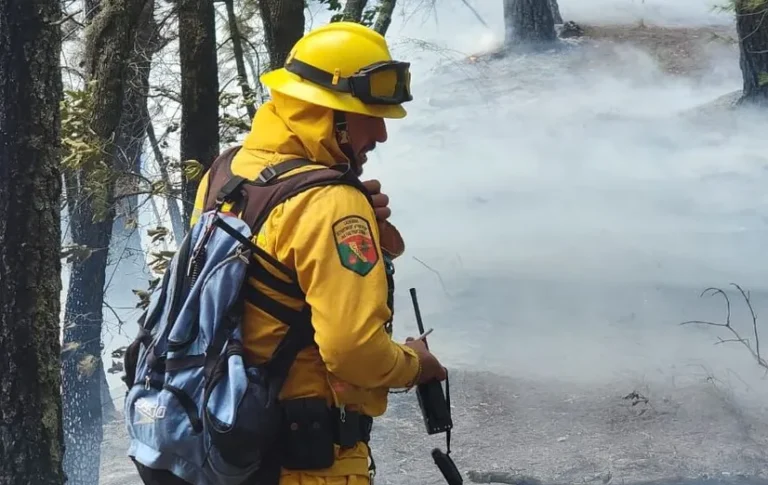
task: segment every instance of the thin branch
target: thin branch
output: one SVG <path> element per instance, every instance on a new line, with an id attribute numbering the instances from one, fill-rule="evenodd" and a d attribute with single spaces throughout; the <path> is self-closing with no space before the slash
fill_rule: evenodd
<path id="1" fill-rule="evenodd" d="M 82 9 L 74 12 L 56 21 L 50 23 L 50 25 L 55 26 L 59 26 L 70 20 L 73 20 L 78 26 L 83 27 L 84 27 L 84 25 L 78 21 L 74 20 L 74 17 L 81 13 Z"/>
<path id="2" fill-rule="evenodd" d="M 750 312 L 752 318 L 755 340 L 756 356 L 760 361 L 760 347 L 759 336 L 757 328 L 757 317 L 753 308 L 751 301 L 750 294 L 745 292 L 738 284 L 732 283 L 740 292 L 745 300 Z"/>
<path id="3" fill-rule="evenodd" d="M 436 274 L 446 295 L 451 296 L 449 291 L 448 291 L 440 273 L 416 257 L 414 256 L 412 258 L 421 264 L 430 271 Z"/>
<path id="4" fill-rule="evenodd" d="M 730 301 L 726 293 L 722 290 L 718 288 L 708 288 L 703 291 L 700 296 L 701 297 L 708 293 L 713 294 L 721 294 L 725 300 L 727 309 L 725 323 L 717 323 L 708 321 L 696 320 L 681 322 L 680 325 L 693 324 L 699 324 L 727 328 L 736 337 L 732 339 L 725 339 L 719 338 L 718 344 L 729 342 L 735 342 L 742 343 L 748 350 L 758 364 L 768 372 L 768 362 L 761 356 L 760 352 L 759 335 L 757 327 L 757 317 L 754 311 L 749 293 L 744 291 L 738 284 L 732 283 L 731 285 L 738 289 L 744 299 L 752 318 L 752 325 L 755 338 L 755 349 L 750 345 L 749 340 L 742 337 L 731 325 L 731 308 Z"/>
<path id="5" fill-rule="evenodd" d="M 462 2 L 467 8 L 471 10 L 471 11 L 477 19 L 479 21 L 487 28 L 489 28 L 489 26 L 488 25 L 475 9 L 469 4 L 468 0 L 462 0 Z"/>
<path id="6" fill-rule="evenodd" d="M 125 321 L 120 318 L 120 317 L 113 307 L 105 300 L 103 304 L 113 315 L 118 322 L 118 328 L 117 330 L 118 334 L 122 334 L 122 328 L 125 323 Z"/>

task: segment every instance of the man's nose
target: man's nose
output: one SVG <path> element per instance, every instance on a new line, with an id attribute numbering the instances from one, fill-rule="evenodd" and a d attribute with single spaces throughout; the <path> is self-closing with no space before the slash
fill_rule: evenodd
<path id="1" fill-rule="evenodd" d="M 377 129 L 375 130 L 376 140 L 379 143 L 384 143 L 388 139 L 388 135 L 387 131 L 386 124 L 383 118 L 378 118 Z"/>

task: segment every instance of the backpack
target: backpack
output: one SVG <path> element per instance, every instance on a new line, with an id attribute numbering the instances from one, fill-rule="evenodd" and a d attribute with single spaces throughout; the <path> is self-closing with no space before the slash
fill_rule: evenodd
<path id="1" fill-rule="evenodd" d="M 313 162 L 299 158 L 265 168 L 254 182 L 232 174 L 230 165 L 239 147 L 234 147 L 219 155 L 210 170 L 204 213 L 185 236 L 139 322 L 139 333 L 126 352 L 123 379 L 128 387 L 124 405 L 124 415 L 130 439 L 128 453 L 146 483 L 171 475 L 191 484 L 237 485 L 244 482 L 277 485 L 282 461 L 276 453 L 284 412 L 277 398 L 298 351 L 314 343 L 310 307 L 297 312 L 270 299 L 245 280 L 252 276 L 288 295 L 303 297 L 297 283 L 289 284 L 267 272 L 257 258 L 261 258 L 296 282 L 296 274 L 251 242 L 274 207 L 307 188 L 342 183 L 358 188 L 371 200 L 362 183 L 346 164 L 305 171 L 278 179 L 282 175 Z M 248 365 L 243 357 L 241 317 L 246 299 L 290 326 L 269 361 L 259 365 Z M 224 202 L 234 203 L 230 212 L 221 212 Z"/>

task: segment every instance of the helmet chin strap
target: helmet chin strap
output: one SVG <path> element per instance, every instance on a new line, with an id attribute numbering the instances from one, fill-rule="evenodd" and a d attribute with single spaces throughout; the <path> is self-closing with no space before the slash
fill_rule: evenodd
<path id="1" fill-rule="evenodd" d="M 351 167 L 357 175 L 361 175 L 361 165 L 355 154 L 350 142 L 347 120 L 345 112 L 334 110 L 334 123 L 336 139 L 341 150 L 347 157 L 350 161 Z"/>

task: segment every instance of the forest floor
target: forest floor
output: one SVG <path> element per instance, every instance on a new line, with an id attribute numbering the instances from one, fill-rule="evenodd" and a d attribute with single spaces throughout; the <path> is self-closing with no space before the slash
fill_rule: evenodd
<path id="1" fill-rule="evenodd" d="M 634 25 L 581 25 L 585 36 L 581 39 L 603 46 L 610 46 L 618 44 L 628 44 L 647 52 L 658 62 L 662 70 L 668 74 L 695 77 L 705 74 L 711 68 L 710 61 L 713 50 L 727 50 L 738 53 L 738 47 L 735 27 L 719 26 L 693 27 L 668 27 L 648 25 L 639 23 Z M 738 62 L 738 54 L 734 57 Z"/>
<path id="2" fill-rule="evenodd" d="M 516 485 L 559 484 L 617 484 L 659 481 L 668 484 L 693 480 L 698 484 L 748 483 L 752 485 L 767 485 L 763 478 L 768 472 L 768 422 L 758 419 L 734 405 L 727 393 L 703 379 L 670 387 L 628 382 L 596 389 L 576 386 L 562 382 L 537 382 L 485 373 L 453 371 L 451 377 L 451 399 L 455 427 L 452 437 L 452 456 L 468 483 L 512 483 Z M 389 411 L 375 422 L 372 446 L 378 469 L 377 485 L 437 485 L 444 482 L 430 457 L 430 450 L 436 446 L 445 450 L 444 435 L 428 436 L 424 430 L 415 395 L 409 394 L 392 396 Z M 124 454 L 127 436 L 120 421 L 107 425 L 104 438 L 101 484 L 106 485 L 142 485 Z"/>

